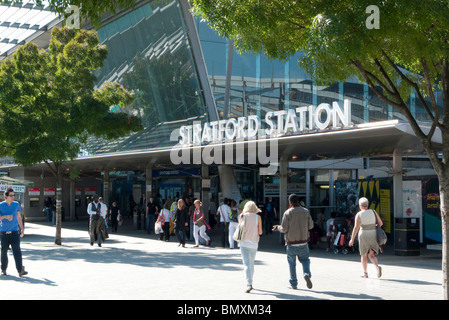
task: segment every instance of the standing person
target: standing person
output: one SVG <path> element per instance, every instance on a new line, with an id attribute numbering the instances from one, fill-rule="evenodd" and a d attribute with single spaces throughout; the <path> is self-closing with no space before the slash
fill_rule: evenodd
<path id="1" fill-rule="evenodd" d="M 360 228 L 360 233 L 358 237 L 359 243 L 359 250 L 361 257 L 361 261 L 364 273 L 361 277 L 364 278 L 368 278 L 367 267 L 367 257 L 376 266 L 377 272 L 377 277 L 380 278 L 382 274 L 382 268 L 378 265 L 378 261 L 376 255 L 380 250 L 377 240 L 376 224 L 380 227 L 384 224 L 378 215 L 374 210 L 368 209 L 369 202 L 367 198 L 363 197 L 359 199 L 360 210 L 356 215 L 355 220 L 355 224 L 349 246 L 353 246 L 354 242 Z"/>
<path id="2" fill-rule="evenodd" d="M 188 226 L 189 221 L 187 205 L 186 207 L 184 200 L 182 198 L 177 201 L 177 207 L 175 213 L 175 233 L 179 241 L 179 246 L 185 247 L 186 233 Z"/>
<path id="3" fill-rule="evenodd" d="M 165 241 L 168 242 L 170 237 L 170 215 L 171 217 L 170 210 L 170 202 L 166 201 L 162 210 L 161 210 L 157 220 L 162 222 L 163 230 L 163 231 L 160 235 L 160 240 L 163 240 L 165 234 Z"/>
<path id="4" fill-rule="evenodd" d="M 194 203 L 195 208 L 193 214 L 193 219 L 194 229 L 193 234 L 195 241 L 195 246 L 193 247 L 199 247 L 199 236 L 206 240 L 206 245 L 207 247 L 210 243 L 210 239 L 206 232 L 205 216 L 202 208 L 202 204 L 200 200 L 196 199 Z"/>
<path id="5" fill-rule="evenodd" d="M 104 220 L 104 222 L 103 222 L 106 228 L 108 228 L 107 219 L 108 210 L 107 206 L 104 202 L 103 198 L 101 197 L 99 197 L 99 201 L 101 204 L 101 216 Z"/>
<path id="6" fill-rule="evenodd" d="M 218 209 L 216 214 L 219 218 L 220 223 L 219 223 L 221 234 L 221 239 L 222 247 L 225 248 L 226 246 L 226 242 L 228 242 L 228 236 L 230 219 L 229 216 L 231 210 L 229 206 L 229 203 L 230 199 L 226 198 L 225 198 L 222 205 L 220 205 Z"/>
<path id="7" fill-rule="evenodd" d="M 237 208 L 237 204 L 235 200 L 231 200 L 230 202 L 231 208 L 230 216 L 229 233 L 229 243 L 230 249 L 234 249 L 234 241 L 233 236 L 236 229 L 237 229 L 238 223 L 239 209 Z"/>
<path id="8" fill-rule="evenodd" d="M 303 275 L 309 289 L 313 288 L 312 287 L 310 265 L 310 253 L 308 244 L 309 238 L 309 230 L 313 228 L 314 224 L 308 209 L 300 206 L 299 198 L 294 194 L 290 194 L 289 199 L 290 209 L 286 210 L 282 218 L 281 225 L 275 225 L 272 230 L 284 233 L 287 257 L 290 274 L 290 285 L 292 289 L 297 289 L 298 283 L 296 269 L 296 257 L 301 262 L 303 269 Z"/>
<path id="9" fill-rule="evenodd" d="M 5 277 L 7 274 L 8 258 L 7 254 L 10 244 L 12 249 L 17 271 L 18 271 L 20 278 L 28 273 L 22 263 L 22 255 L 20 245 L 20 238 L 24 236 L 24 227 L 23 227 L 20 209 L 20 205 L 17 201 L 13 201 L 15 196 L 14 190 L 10 187 L 5 193 L 5 201 L 0 203 L 0 217 L 1 223 L 0 227 L 1 235 L 1 274 Z"/>
<path id="10" fill-rule="evenodd" d="M 147 201 L 146 197 L 146 193 L 144 192 L 141 197 L 139 202 L 139 206 L 140 210 L 142 213 L 142 215 L 144 215 L 146 210 Z"/>
<path id="11" fill-rule="evenodd" d="M 93 197 L 93 201 L 88 205 L 87 212 L 89 214 L 90 218 L 89 230 L 90 236 L 90 243 L 91 247 L 95 241 L 95 235 L 97 236 L 98 242 L 98 246 L 101 247 L 101 241 L 102 239 L 100 227 L 101 211 L 101 205 L 99 201 L 99 197 L 96 193 Z"/>
<path id="12" fill-rule="evenodd" d="M 129 210 L 130 208 L 129 214 L 129 218 L 132 218 L 134 213 L 134 210 L 136 203 L 132 194 L 130 194 L 129 199 Z"/>
<path id="13" fill-rule="evenodd" d="M 99 225 L 98 228 L 100 230 L 100 234 L 102 238 L 102 241 L 105 241 L 105 239 L 109 238 L 108 232 L 107 231 L 108 225 L 106 220 L 107 218 L 108 209 L 106 204 L 104 202 L 102 197 L 99 197 L 99 203 L 101 204 L 100 211 L 100 218 L 98 222 Z M 98 237 L 98 232 L 97 235 Z"/>
<path id="14" fill-rule="evenodd" d="M 254 266 L 255 258 L 257 251 L 260 237 L 263 233 L 261 217 L 257 214 L 262 211 L 259 209 L 254 201 L 247 201 L 242 211 L 240 218 L 244 220 L 244 229 L 242 239 L 239 243 L 247 282 L 247 290 L 244 292 L 249 293 L 253 289 L 252 284 L 253 284 Z"/>
<path id="15" fill-rule="evenodd" d="M 118 217 L 120 213 L 120 210 L 115 201 L 112 203 L 112 207 L 110 208 L 111 224 L 111 228 L 113 232 L 117 232 L 118 221 Z"/>
<path id="16" fill-rule="evenodd" d="M 330 213 L 331 217 L 326 222 L 326 234 L 327 246 L 326 250 L 327 252 L 330 251 L 330 247 L 331 241 L 332 238 L 334 233 L 333 230 L 333 224 L 335 220 L 336 214 L 335 210 Z"/>
<path id="17" fill-rule="evenodd" d="M 159 211 L 159 208 L 155 202 L 153 196 L 151 196 L 147 205 L 146 210 L 146 220 L 147 230 L 147 234 L 150 234 L 151 229 L 154 228 L 155 221 L 156 221 L 155 217 L 156 217 Z"/>
<path id="18" fill-rule="evenodd" d="M 272 200 L 272 197 L 268 197 L 268 200 L 264 207 L 266 214 L 265 231 L 267 235 L 272 232 L 273 225 L 274 221 L 277 216 L 277 213 L 275 205 Z"/>
<path id="19" fill-rule="evenodd" d="M 51 198 L 52 197 L 47 197 L 47 199 L 45 201 L 45 208 L 47 220 L 48 222 L 52 221 L 52 210 L 53 202 Z"/>

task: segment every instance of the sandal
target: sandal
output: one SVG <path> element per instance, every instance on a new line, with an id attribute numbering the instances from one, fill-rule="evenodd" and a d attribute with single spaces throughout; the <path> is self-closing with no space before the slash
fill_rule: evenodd
<path id="1" fill-rule="evenodd" d="M 377 268 L 377 276 L 379 279 L 382 275 L 382 269 L 379 265 Z"/>
<path id="2" fill-rule="evenodd" d="M 367 272 L 363 272 L 365 273 L 360 277 L 363 278 L 368 278 L 368 273 Z"/>

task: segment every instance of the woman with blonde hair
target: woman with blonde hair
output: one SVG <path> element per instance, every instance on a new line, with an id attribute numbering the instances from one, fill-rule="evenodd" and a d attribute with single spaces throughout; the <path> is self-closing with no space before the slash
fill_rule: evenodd
<path id="1" fill-rule="evenodd" d="M 208 235 L 206 233 L 206 223 L 204 213 L 202 207 L 202 202 L 199 200 L 195 200 L 194 203 L 195 208 L 193 214 L 193 218 L 194 228 L 193 233 L 195 241 L 195 246 L 193 247 L 199 247 L 199 236 L 206 240 L 206 245 L 207 247 L 210 243 L 210 239 Z"/>
<path id="2" fill-rule="evenodd" d="M 238 243 L 241 250 L 242 260 L 246 277 L 247 285 L 246 293 L 249 293 L 252 289 L 255 257 L 257 252 L 260 235 L 263 235 L 262 226 L 262 222 L 260 216 L 257 214 L 261 211 L 254 201 L 247 201 L 240 216 L 240 222 L 243 223 L 243 231 L 242 240 Z"/>

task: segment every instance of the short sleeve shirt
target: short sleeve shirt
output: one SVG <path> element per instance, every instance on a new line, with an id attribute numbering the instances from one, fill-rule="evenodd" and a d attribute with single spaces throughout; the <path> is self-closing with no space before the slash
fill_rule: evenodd
<path id="1" fill-rule="evenodd" d="M 19 229 L 17 217 L 17 212 L 20 212 L 20 205 L 18 202 L 14 201 L 9 205 L 4 201 L 0 203 L 0 216 L 10 215 L 14 218 L 10 221 L 6 219 L 1 220 L 0 231 L 5 232 L 14 231 L 18 231 Z"/>

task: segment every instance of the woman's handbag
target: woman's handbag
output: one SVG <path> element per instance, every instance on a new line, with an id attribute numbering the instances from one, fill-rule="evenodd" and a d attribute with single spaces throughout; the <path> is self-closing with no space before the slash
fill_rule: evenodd
<path id="1" fill-rule="evenodd" d="M 244 217 L 242 214 L 241 219 L 241 220 L 238 225 L 233 235 L 233 240 L 237 241 L 241 241 L 243 237 L 244 225 Z"/>
<path id="2" fill-rule="evenodd" d="M 377 241 L 380 246 L 385 245 L 387 241 L 387 236 L 383 229 L 377 225 L 377 215 L 374 209 L 373 211 L 375 215 L 376 226 L 377 240 Z"/>

